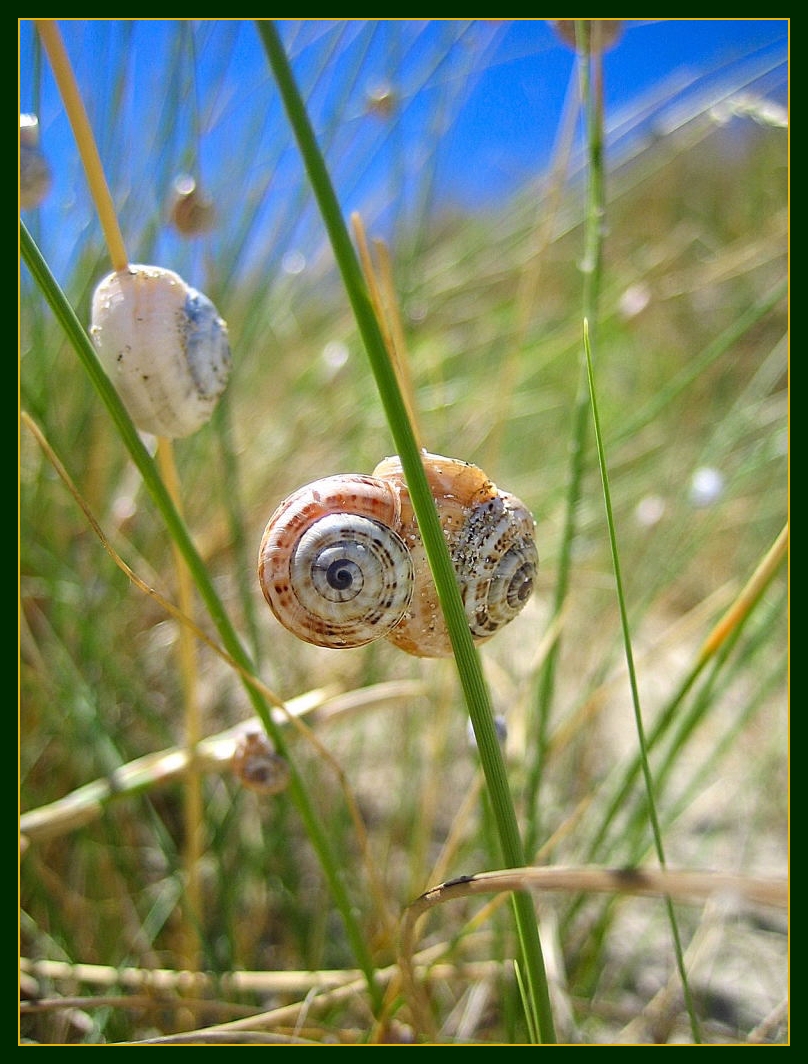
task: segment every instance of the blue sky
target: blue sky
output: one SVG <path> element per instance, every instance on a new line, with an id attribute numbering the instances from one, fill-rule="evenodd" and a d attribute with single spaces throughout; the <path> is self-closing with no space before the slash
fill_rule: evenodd
<path id="1" fill-rule="evenodd" d="M 417 210 L 426 184 L 433 203 L 472 209 L 504 203 L 549 164 L 574 72 L 574 56 L 544 20 L 303 20 L 279 23 L 346 212 L 358 208 L 369 218 Z M 64 20 L 59 22 L 116 199 L 130 215 L 130 229 L 139 232 L 160 207 L 173 172 L 197 167 L 219 202 L 232 199 L 234 211 L 266 201 L 268 231 L 292 244 L 297 237 L 287 215 L 300 180 L 300 167 L 254 26 L 245 20 L 148 21 Z M 616 154 L 651 125 L 680 121 L 691 111 L 742 86 L 784 103 L 787 91 L 788 20 L 630 20 L 605 60 L 605 98 L 610 150 Z M 20 22 L 20 107 L 39 112 L 44 146 L 54 170 L 54 189 L 40 212 L 43 230 L 61 233 L 66 247 L 94 223 L 72 137 L 47 65 L 37 66 L 31 22 Z M 368 106 L 379 86 L 388 86 L 395 101 L 395 123 Z M 305 207 L 299 204 L 301 225 L 307 224 Z M 50 262 L 61 249 L 46 249 Z"/>
<path id="2" fill-rule="evenodd" d="M 570 75 L 571 56 L 544 22 L 516 21 L 511 24 L 458 125 L 458 139 L 471 142 L 484 139 L 484 158 L 504 158 L 501 167 L 505 181 L 510 173 L 524 175 L 534 163 L 537 149 L 545 157 L 552 148 Z M 657 96 L 660 86 L 667 83 L 673 96 L 675 86 L 684 86 L 696 78 L 703 87 L 708 79 L 717 85 L 744 58 L 751 64 L 769 55 L 785 54 L 788 24 L 784 21 L 715 20 L 629 20 L 618 43 L 606 53 L 604 80 L 605 111 L 615 123 L 620 115 L 634 109 L 641 99 Z"/>

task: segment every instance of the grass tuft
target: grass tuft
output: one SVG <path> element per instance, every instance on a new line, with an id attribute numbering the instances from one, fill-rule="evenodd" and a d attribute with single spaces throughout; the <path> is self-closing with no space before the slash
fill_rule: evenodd
<path id="1" fill-rule="evenodd" d="M 21 109 L 35 111 L 53 182 L 47 199 L 22 215 L 20 298 L 20 1041 L 25 1044 L 482 1044 L 755 1044 L 788 1043 L 788 569 L 788 159 L 785 57 L 767 46 L 676 83 L 669 79 L 619 114 L 610 109 L 610 81 L 622 52 L 677 26 L 629 20 L 608 50 L 571 48 L 548 27 L 542 45 L 515 53 L 510 24 L 494 21 L 347 20 L 290 22 L 65 20 L 59 24 L 129 256 L 171 268 L 212 298 L 228 323 L 235 369 L 213 421 L 174 448 L 181 512 L 151 439 L 136 432 L 98 364 L 86 331 L 92 288 L 109 269 L 110 244 L 34 23 L 21 21 Z M 460 625 L 457 662 L 412 659 L 382 641 L 352 651 L 326 651 L 294 640 L 266 611 L 255 573 L 258 544 L 269 514 L 295 488 L 331 473 L 369 472 L 386 453 L 400 452 L 410 485 L 420 484 L 420 445 L 477 463 L 536 514 L 540 569 L 534 596 L 519 618 L 477 652 Z M 563 87 L 565 103 L 545 120 L 556 142 L 546 172 L 535 158 L 508 192 L 477 207 L 446 196 L 450 148 L 488 76 L 504 62 Z M 190 633 L 199 710 L 199 900 L 188 894 L 187 748 L 179 632 Z M 247 788 L 232 767 L 244 736 L 260 729 L 289 766 L 290 786 L 272 795 Z M 276 61 L 284 54 L 325 172 L 310 181 L 266 57 L 268 38 Z M 190 173 L 216 206 L 215 225 L 189 238 L 169 220 L 177 174 Z M 457 596 L 422 485 L 413 489 L 450 616 Z M 360 218 L 381 284 L 375 306 L 343 220 Z M 406 353 L 409 384 L 402 395 L 378 321 L 382 305 L 394 350 Z M 192 577 L 192 607 L 180 608 L 177 550 Z M 581 319 L 591 326 L 592 389 L 582 356 Z M 314 192 L 326 177 L 335 198 L 325 212 Z M 197 971 L 184 972 L 191 940 L 198 949 Z"/>

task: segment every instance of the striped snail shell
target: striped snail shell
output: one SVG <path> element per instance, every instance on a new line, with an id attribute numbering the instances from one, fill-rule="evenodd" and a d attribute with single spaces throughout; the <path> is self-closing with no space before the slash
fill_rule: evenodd
<path id="1" fill-rule="evenodd" d="M 470 463 L 425 453 L 424 466 L 457 578 L 469 627 L 476 643 L 484 642 L 517 616 L 532 594 L 539 560 L 534 538 L 535 523 L 529 510 L 515 495 L 499 490 L 480 468 Z M 411 607 L 403 623 L 390 634 L 390 641 L 410 654 L 433 657 L 451 656 L 452 648 L 398 456 L 380 462 L 373 474 L 391 483 L 399 496 L 401 511 L 400 533 L 412 550 L 416 574 Z"/>
<path id="2" fill-rule="evenodd" d="M 278 507 L 264 533 L 259 555 L 259 577 L 266 600 L 281 623 L 301 639 L 320 646 L 335 648 L 360 646 L 387 634 L 402 620 L 412 596 L 413 566 L 408 550 L 395 529 L 398 522 L 398 500 L 391 486 L 384 482 L 364 475 L 326 477 L 295 492 Z"/>
<path id="3" fill-rule="evenodd" d="M 227 383 L 231 361 L 227 327 L 209 298 L 187 285 L 177 273 L 155 266 L 131 265 L 104 278 L 94 291 L 90 332 L 101 362 L 139 430 L 170 438 L 188 437 L 209 420 Z"/>
<path id="4" fill-rule="evenodd" d="M 260 548 L 259 577 L 265 597 L 278 620 L 305 641 L 328 647 L 360 646 L 383 636 L 409 654 L 428 657 L 449 657 L 453 651 L 398 457 L 382 460 L 371 476 L 349 475 L 325 478 L 295 492 L 278 509 L 268 523 Z M 468 623 L 475 640 L 482 643 L 519 613 L 531 595 L 538 565 L 533 518 L 519 498 L 499 490 L 476 465 L 425 453 L 422 459 L 457 576 Z"/>

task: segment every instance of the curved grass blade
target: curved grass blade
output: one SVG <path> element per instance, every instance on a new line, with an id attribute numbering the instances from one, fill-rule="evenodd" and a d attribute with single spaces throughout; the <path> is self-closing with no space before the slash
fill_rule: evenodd
<path id="1" fill-rule="evenodd" d="M 183 557 L 201 597 L 228 653 L 246 672 L 254 672 L 254 668 L 222 604 L 206 566 L 199 554 L 162 478 L 113 386 L 102 369 L 87 334 L 22 220 L 20 226 L 20 241 L 23 257 L 42 293 L 59 321 L 114 422 L 117 430 L 173 540 Z M 355 906 L 342 877 L 340 865 L 305 787 L 289 755 L 283 734 L 273 719 L 266 701 L 256 688 L 245 681 L 246 692 L 277 752 L 289 762 L 291 772 L 289 793 L 300 815 L 320 862 L 336 904 L 343 918 L 349 940 L 366 979 L 375 1009 L 381 1007 L 381 991 L 375 978 L 374 966 L 363 934 L 356 917 Z"/>
<path id="2" fill-rule="evenodd" d="M 607 468 L 599 417 L 587 319 L 584 319 L 584 344 L 587 374 L 592 410 L 594 432 L 602 483 L 606 516 L 625 651 L 641 763 L 646 792 L 647 811 L 651 826 L 656 855 L 662 869 L 666 868 L 665 853 L 654 795 L 654 788 L 648 757 L 648 746 L 641 708 L 617 542 Z M 699 1045 L 701 1040 L 694 1002 L 691 994 L 684 961 L 684 954 L 672 901 L 667 895 L 665 902 L 672 934 L 675 954 L 694 1041 Z"/>
<path id="3" fill-rule="evenodd" d="M 455 658 L 477 742 L 505 862 L 523 864 L 523 849 L 502 755 L 497 738 L 490 698 L 466 618 L 453 568 L 404 401 L 329 174 L 319 148 L 278 31 L 270 20 L 255 23 L 261 38 L 314 191 L 371 366 L 389 426 L 402 465 L 454 651 Z M 517 893 L 513 898 L 517 927 L 532 1004 L 538 1018 L 542 1041 L 555 1043 L 555 1031 L 535 912 L 531 899 Z"/>

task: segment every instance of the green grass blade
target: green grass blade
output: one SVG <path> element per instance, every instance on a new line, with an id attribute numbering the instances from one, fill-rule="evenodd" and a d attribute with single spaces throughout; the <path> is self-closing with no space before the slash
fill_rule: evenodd
<path id="1" fill-rule="evenodd" d="M 187 530 L 154 463 L 112 384 L 101 367 L 88 336 L 24 224 L 21 221 L 21 250 L 27 266 L 63 328 L 107 409 L 171 536 L 183 555 L 193 579 L 228 653 L 247 672 L 253 672 L 253 666 L 219 598 L 210 575 Z M 355 915 L 355 906 L 344 883 L 339 864 L 305 787 L 290 758 L 282 733 L 273 720 L 265 699 L 255 687 L 245 681 L 246 691 L 256 712 L 279 754 L 288 760 L 291 770 L 289 793 L 299 812 L 345 923 L 347 933 L 359 965 L 366 977 L 376 1007 L 381 1003 L 381 992 L 374 977 L 374 968 L 366 942 Z"/>
<path id="2" fill-rule="evenodd" d="M 323 156 L 320 151 L 277 29 L 272 22 L 258 21 L 257 26 L 307 170 L 372 369 L 385 413 L 402 465 L 449 633 L 475 736 L 497 826 L 505 865 L 518 866 L 524 863 L 524 854 L 504 764 L 496 733 L 490 698 L 466 618 L 453 568 L 401 391 L 386 348 Z M 513 898 L 518 932 L 533 1004 L 539 1018 L 543 1042 L 555 1042 L 555 1032 L 534 907 L 529 895 L 516 894 Z"/>
<path id="3" fill-rule="evenodd" d="M 601 288 L 603 249 L 603 219 L 605 215 L 605 188 L 603 146 L 602 66 L 600 53 L 589 53 L 589 30 L 584 23 L 578 23 L 575 34 L 587 37 L 578 64 L 581 100 L 585 109 L 587 132 L 587 194 L 583 256 L 582 260 L 583 288 L 582 296 L 583 316 L 595 330 L 597 322 Z M 589 395 L 585 365 L 582 361 L 572 418 L 569 467 L 562 533 L 553 604 L 553 616 L 559 617 L 566 601 L 571 579 L 573 548 L 577 531 L 579 506 L 583 491 L 589 421 Z M 548 729 L 556 683 L 556 673 L 561 647 L 560 635 L 550 648 L 541 675 L 537 700 L 536 743 L 532 768 L 528 778 L 526 802 L 529 813 L 528 854 L 539 845 L 542 831 L 538 795 L 546 754 Z"/>
<path id="4" fill-rule="evenodd" d="M 703 715 L 724 672 L 748 623 L 765 602 L 764 594 L 776 576 L 781 557 L 778 549 L 782 535 L 769 555 L 774 555 L 774 564 L 768 564 L 768 556 L 758 571 L 762 570 L 762 577 L 757 581 L 755 573 L 747 586 L 755 593 L 746 609 L 733 617 L 734 608 L 728 611 L 734 622 L 721 643 L 716 645 L 715 635 L 722 630 L 722 623 L 716 627 L 666 703 L 661 709 L 646 736 L 647 751 L 655 750 L 675 724 L 682 734 Z M 639 751 L 624 769 L 605 805 L 589 851 L 590 859 L 599 859 L 610 827 L 625 808 L 635 781 L 641 771 L 642 760 Z M 687 698 L 694 692 L 694 704 L 682 717 Z M 702 688 L 696 687 L 698 681 L 709 665 L 710 669 Z M 674 741 L 671 745 L 675 748 L 681 744 Z M 740 595 L 736 603 L 744 599 L 745 595 Z"/>
<path id="5" fill-rule="evenodd" d="M 647 808 L 657 858 L 662 868 L 666 867 L 665 853 L 654 794 L 654 786 L 648 758 L 648 747 L 640 703 L 628 616 L 625 599 L 603 440 L 600 425 L 587 320 L 584 320 L 584 342 L 587 376 L 591 400 L 594 431 L 602 483 L 605 509 L 624 644 L 642 771 L 645 784 Z M 668 896 L 665 900 L 672 934 L 675 954 L 694 1041 L 700 1044 L 701 1038 L 684 962 L 684 954 L 672 901 Z"/>

